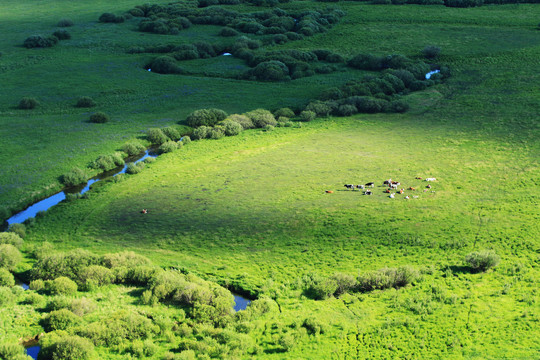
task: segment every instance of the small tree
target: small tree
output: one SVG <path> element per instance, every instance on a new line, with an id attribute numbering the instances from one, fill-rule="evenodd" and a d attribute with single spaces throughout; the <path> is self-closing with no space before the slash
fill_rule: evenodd
<path id="1" fill-rule="evenodd" d="M 465 262 L 470 266 L 473 271 L 478 272 L 484 272 L 496 266 L 500 261 L 500 257 L 492 250 L 484 250 L 482 251 L 469 253 L 465 258 Z"/>
<path id="2" fill-rule="evenodd" d="M 295 115 L 294 111 L 289 108 L 280 108 L 274 112 L 274 116 L 277 118 L 282 117 L 291 118 L 295 116 Z"/>
<path id="3" fill-rule="evenodd" d="M 147 137 L 149 141 L 153 144 L 161 145 L 162 144 L 169 140 L 169 139 L 161 129 L 157 128 L 150 128 L 147 132 Z"/>
<path id="4" fill-rule="evenodd" d="M 224 120 L 221 124 L 223 127 L 226 136 L 233 136 L 237 135 L 241 132 L 243 131 L 243 126 L 238 123 L 234 121 L 230 120 Z"/>
<path id="5" fill-rule="evenodd" d="M 159 152 L 162 153 L 167 153 L 172 152 L 178 149 L 178 145 L 176 142 L 172 141 L 168 141 L 164 143 L 159 147 Z"/>
<path id="6" fill-rule="evenodd" d="M 224 120 L 230 120 L 235 122 L 241 125 L 243 129 L 249 129 L 254 128 L 253 122 L 251 120 L 248 116 L 244 115 L 237 114 L 233 114 L 229 116 Z"/>
<path id="7" fill-rule="evenodd" d="M 108 115 L 102 112 L 96 112 L 90 116 L 90 122 L 95 123 L 105 123 L 109 121 L 110 119 Z"/>
<path id="8" fill-rule="evenodd" d="M 60 40 L 66 40 L 71 39 L 71 35 L 67 30 L 63 29 L 62 30 L 58 30 L 53 33 L 54 36 Z"/>
<path id="9" fill-rule="evenodd" d="M 45 282 L 45 287 L 47 291 L 54 295 L 64 294 L 65 295 L 72 295 L 76 293 L 78 288 L 76 283 L 72 280 L 64 276 L 62 276 L 50 281 Z"/>
<path id="10" fill-rule="evenodd" d="M 276 126 L 277 122 L 274 116 L 270 111 L 263 109 L 258 109 L 245 113 L 244 115 L 250 118 L 256 128 L 262 128 L 268 125 Z"/>
<path id="11" fill-rule="evenodd" d="M 72 20 L 67 18 L 62 18 L 57 24 L 58 27 L 70 27 L 74 25 L 73 21 Z"/>
<path id="12" fill-rule="evenodd" d="M 314 120 L 316 116 L 316 113 L 312 111 L 307 110 L 300 112 L 300 119 L 305 122 L 308 122 Z"/>
<path id="13" fill-rule="evenodd" d="M 170 139 L 174 141 L 178 141 L 181 137 L 180 132 L 176 129 L 172 127 L 166 127 L 162 129 L 163 133 Z"/>
<path id="14" fill-rule="evenodd" d="M 146 149 L 144 145 L 138 141 L 137 140 L 133 140 L 126 143 L 122 146 L 122 150 L 130 156 L 137 155 L 143 153 Z"/>
<path id="15" fill-rule="evenodd" d="M 12 224 L 9 229 L 10 231 L 8 232 L 0 232 L 0 244 L 10 244 L 20 249 L 21 248 L 23 244 L 23 240 L 20 235 L 16 232 L 11 230 L 16 225 L 20 225 L 25 226 L 22 224 Z"/>
<path id="16" fill-rule="evenodd" d="M 80 317 L 74 314 L 70 311 L 66 309 L 61 309 L 59 310 L 53 311 L 47 315 L 42 319 L 41 324 L 46 331 L 64 330 L 77 324 L 80 322 Z"/>
<path id="17" fill-rule="evenodd" d="M 94 100 L 91 97 L 85 96 L 79 98 L 75 106 L 79 108 L 85 108 L 94 107 L 96 104 Z"/>
<path id="18" fill-rule="evenodd" d="M 75 186 L 86 182 L 88 178 L 88 176 L 85 171 L 84 171 L 79 168 L 73 168 L 71 171 L 61 176 L 61 181 L 64 185 L 69 187 L 71 186 Z"/>
<path id="19" fill-rule="evenodd" d="M 431 46 L 426 46 L 422 51 L 423 56 L 427 58 L 428 59 L 433 59 L 440 55 L 441 49 L 441 48 L 436 46 L 430 45 Z"/>
<path id="20" fill-rule="evenodd" d="M 19 250 L 14 246 L 10 244 L 0 244 L 0 268 L 5 268 L 9 270 L 13 270 L 19 263 L 22 259 L 22 256 Z"/>
<path id="21" fill-rule="evenodd" d="M 207 126 L 213 126 L 227 117 L 227 113 L 219 109 L 212 108 L 208 109 L 202 109 L 196 110 L 189 114 L 186 120 L 187 125 L 192 127 Z"/>
<path id="22" fill-rule="evenodd" d="M 33 109 L 39 106 L 39 102 L 34 98 L 29 97 L 25 97 L 21 99 L 18 106 L 19 109 L 25 109 L 23 110 Z"/>
<path id="23" fill-rule="evenodd" d="M 15 282 L 14 277 L 11 273 L 11 272 L 4 268 L 0 268 L 0 286 L 10 287 L 14 286 Z"/>

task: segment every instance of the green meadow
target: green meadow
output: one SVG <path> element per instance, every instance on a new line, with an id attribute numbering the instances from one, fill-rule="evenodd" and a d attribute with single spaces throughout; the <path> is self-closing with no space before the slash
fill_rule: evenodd
<path id="1" fill-rule="evenodd" d="M 156 359 L 235 358 L 302 359 L 528 359 L 539 358 L 539 178 L 540 51 L 539 8 L 536 4 L 492 5 L 466 9 L 440 6 L 374 5 L 349 1 L 329 4 L 347 13 L 328 31 L 267 49 L 331 50 L 348 59 L 358 53 L 401 54 L 418 60 L 425 45 L 438 45 L 442 50 L 435 63 L 449 67 L 452 75 L 433 87 L 402 96 L 411 108 L 403 114 L 359 114 L 347 117 L 320 117 L 308 123 L 294 119 L 295 126 L 245 130 L 237 136 L 194 141 L 149 163 L 140 173 L 99 182 L 82 198 L 59 204 L 26 225 L 21 262 L 8 270 L 27 282 L 38 279 L 28 291 L 0 286 L 0 357 L 23 359 L 6 353 L 5 348 L 44 331 L 42 359 L 68 359 L 49 353 L 63 336 L 84 343 L 87 358 L 112 359 L 152 358 Z M 284 82 L 262 82 L 232 79 L 246 64 L 230 56 L 180 62 L 189 75 L 159 75 L 142 68 L 155 54 L 127 54 L 130 47 L 199 41 L 230 41 L 217 35 L 220 25 L 194 25 L 174 36 L 137 32 L 137 18 L 116 25 L 96 22 L 103 12 L 122 13 L 142 3 L 134 0 L 77 2 L 69 1 L 0 1 L 0 65 L 0 165 L 0 205 L 13 212 L 61 189 L 59 177 L 75 166 L 84 168 L 100 155 L 112 153 L 128 140 L 137 138 L 146 143 L 145 130 L 182 123 L 193 110 L 212 107 L 231 113 L 286 107 L 301 110 L 327 87 L 339 86 L 362 73 L 350 68 Z M 47 276 L 36 276 L 38 267 L 56 271 L 53 254 L 71 254 L 78 249 L 90 252 L 80 256 L 117 280 L 97 280 L 70 263 L 79 291 L 61 292 Z M 21 45 L 30 34 L 51 34 L 60 18 L 73 19 L 72 38 L 47 49 L 26 49 Z M 415 274 L 402 285 L 362 287 L 365 277 L 381 269 L 406 269 Z M 107 254 L 132 251 L 149 259 L 155 268 L 129 267 L 130 271 L 107 264 Z M 501 261 L 486 271 L 476 271 L 465 256 L 487 250 L 494 252 Z M 254 300 L 247 310 L 232 313 L 229 295 L 216 288 L 217 284 Z M 325 2 L 295 1 L 278 5 L 286 10 L 325 8 Z M 55 327 L 50 325 L 51 312 L 69 308 L 76 318 Z M 399 180 L 406 193 L 390 198 L 383 180 Z M 372 196 L 345 189 L 344 185 L 375 182 Z M 16 109 L 20 98 L 35 97 L 41 105 L 33 110 Z M 73 107 L 80 96 L 91 96 L 98 105 L 87 110 Z M 106 124 L 89 123 L 89 115 L 102 110 L 112 117 Z M 261 11 L 268 8 L 245 4 L 229 6 L 243 12 Z M 100 322 L 119 330 L 107 343 Z M 198 301 L 187 300 L 187 289 L 196 288 Z M 353 279 L 343 292 L 331 287 Z"/>

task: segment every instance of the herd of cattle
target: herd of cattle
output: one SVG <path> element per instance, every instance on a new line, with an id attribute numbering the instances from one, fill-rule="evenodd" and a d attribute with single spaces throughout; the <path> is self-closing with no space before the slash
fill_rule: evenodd
<path id="1" fill-rule="evenodd" d="M 396 193 L 402 194 L 406 191 L 404 188 L 400 188 L 401 184 L 399 181 L 393 181 L 392 178 L 384 181 L 382 186 L 387 187 L 383 192 L 388 193 L 390 198 L 395 198 Z M 375 184 L 374 182 L 368 182 L 367 184 L 361 185 L 345 184 L 344 186 L 346 189 L 354 191 L 355 189 L 364 191 L 363 195 L 372 195 L 373 193 L 369 188 L 374 188 Z M 431 188 L 431 184 L 427 184 L 423 192 L 428 192 Z M 436 178 L 430 178 L 432 177 L 424 179 L 425 181 L 430 182 L 436 181 Z M 416 191 L 417 189 L 411 186 L 406 190 Z M 404 199 L 410 199 L 410 195 L 406 195 Z M 416 180 L 423 180 L 421 177 L 417 177 Z M 414 195 L 413 198 L 418 198 L 419 196 Z M 392 192 L 394 189 L 396 192 Z M 326 192 L 331 192 L 330 190 Z"/>

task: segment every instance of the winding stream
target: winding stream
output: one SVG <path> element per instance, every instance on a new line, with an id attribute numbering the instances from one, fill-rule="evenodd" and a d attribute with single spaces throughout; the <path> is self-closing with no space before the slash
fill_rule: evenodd
<path id="1" fill-rule="evenodd" d="M 425 76 L 426 80 L 430 79 L 433 74 L 440 73 L 440 70 L 435 70 L 428 72 Z"/>

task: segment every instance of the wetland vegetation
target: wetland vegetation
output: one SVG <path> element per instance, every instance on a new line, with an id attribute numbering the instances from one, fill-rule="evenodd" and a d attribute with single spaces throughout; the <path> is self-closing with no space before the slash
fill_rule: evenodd
<path id="1" fill-rule="evenodd" d="M 539 240 L 538 218 L 540 75 L 536 71 L 540 57 L 539 9 L 538 4 L 443 1 L 435 3 L 335 1 L 154 1 L 144 6 L 140 0 L 48 1 L 0 1 L 0 71 L 3 92 L 0 98 L 0 222 L 31 204 L 105 172 L 126 172 L 85 186 L 83 194 L 64 194 L 65 200 L 21 223 L 14 220 L 0 236 L 0 359 L 28 359 L 27 353 L 42 359 L 151 359 L 330 358 L 379 359 L 387 358 L 510 359 L 537 358 L 540 352 L 538 336 Z M 398 180 L 404 193 L 390 197 L 383 180 Z M 342 185 L 374 183 L 371 197 Z M 160 156 L 135 163 L 132 158 L 151 147 Z M 239 295 L 247 306 L 239 311 Z"/>

